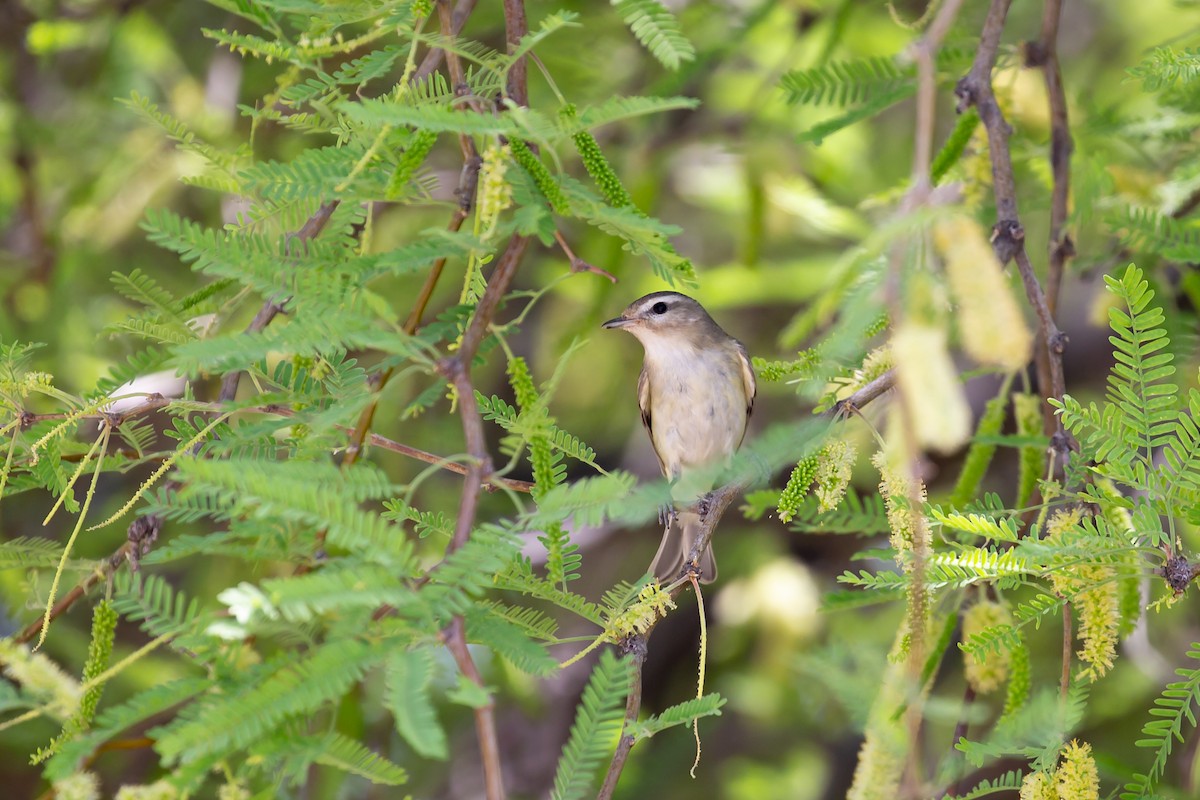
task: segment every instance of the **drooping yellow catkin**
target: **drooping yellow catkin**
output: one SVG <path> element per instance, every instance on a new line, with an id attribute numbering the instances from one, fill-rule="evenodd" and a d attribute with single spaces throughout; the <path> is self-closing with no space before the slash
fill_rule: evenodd
<path id="1" fill-rule="evenodd" d="M 177 800 L 179 794 L 175 787 L 163 779 L 152 784 L 146 785 L 129 785 L 123 786 L 118 790 L 115 800 Z"/>
<path id="2" fill-rule="evenodd" d="M 908 750 L 908 738 L 904 719 L 896 715 L 896 709 L 904 703 L 913 701 L 908 692 L 909 678 L 908 665 L 903 653 L 909 641 L 908 628 L 902 624 L 896 635 L 881 682 L 880 690 L 872 705 L 851 787 L 846 796 L 847 800 L 891 800 L 899 796 L 899 789 Z"/>
<path id="3" fill-rule="evenodd" d="M 479 226 L 482 238 L 488 238 L 494 229 L 500 214 L 512 205 L 512 187 L 505 177 L 511 153 L 508 147 L 492 142 L 484 152 L 478 180 L 478 204 Z"/>
<path id="4" fill-rule="evenodd" d="M 56 800 L 99 800 L 100 796 L 99 782 L 97 776 L 90 772 L 77 772 L 53 782 L 52 786 Z"/>
<path id="5" fill-rule="evenodd" d="M 857 458 L 857 451 L 854 446 L 842 440 L 834 440 L 825 446 L 820 455 L 814 478 L 816 485 L 815 494 L 818 500 L 818 508 L 821 514 L 835 509 L 845 495 Z"/>
<path id="6" fill-rule="evenodd" d="M 933 231 L 934 242 L 942 257 L 952 292 L 959 309 L 959 333 L 965 352 L 980 364 L 999 367 L 1010 372 L 1020 369 L 1029 361 L 1033 339 L 1024 318 L 983 229 L 975 220 L 965 216 L 957 216 L 936 222 Z"/>
<path id="7" fill-rule="evenodd" d="M 1056 771 L 1058 800 L 1099 800 L 1099 781 L 1097 767 L 1091 753 L 1091 745 L 1073 740 L 1062 750 L 1062 760 Z"/>
<path id="8" fill-rule="evenodd" d="M 896 554 L 897 563 L 907 570 L 911 565 L 908 555 L 916 545 L 929 546 L 930 532 L 923 514 L 914 512 L 911 501 L 924 502 L 927 493 L 923 482 L 909 476 L 902 466 L 893 462 L 887 452 L 880 450 L 872 458 L 872 463 L 881 473 L 880 493 L 884 496 L 890 532 L 890 542 Z"/>
<path id="9" fill-rule="evenodd" d="M 1113 665 L 1121 622 L 1120 605 L 1120 583 L 1114 579 L 1116 571 L 1112 565 L 1100 563 L 1077 563 L 1055 569 L 1050 575 L 1051 583 L 1056 592 L 1070 598 L 1079 617 L 1077 636 L 1083 645 L 1076 655 L 1088 666 L 1081 675 L 1085 678 L 1095 680 L 1106 674 Z M 1082 511 L 1078 508 L 1068 511 L 1059 511 L 1049 520 L 1047 542 L 1052 543 L 1060 539 L 1082 519 Z"/>
<path id="10" fill-rule="evenodd" d="M 994 691 L 1004 684 L 1008 677 L 1010 656 L 1008 649 L 965 652 L 965 678 L 970 685 L 978 694 L 986 694 Z M 984 600 L 973 605 L 964 613 L 962 623 L 962 641 L 967 642 L 971 638 L 992 627 L 1012 624 L 1012 618 L 1007 608 L 1001 604 L 990 600 Z"/>
<path id="11" fill-rule="evenodd" d="M 6 675 L 22 685 L 26 692 L 48 704 L 48 713 L 61 720 L 69 719 L 79 707 L 82 697 L 81 685 L 68 675 L 51 660 L 41 653 L 32 653 L 26 645 L 14 643 L 10 640 L 0 640 L 0 662 Z"/>
<path id="12" fill-rule="evenodd" d="M 891 349 L 897 372 L 897 382 L 905 400 L 904 405 L 918 445 L 940 452 L 952 452 L 966 442 L 971 432 L 971 413 L 948 350 L 945 330 L 926 323 L 906 322 L 895 330 L 891 343 Z"/>
<path id="13" fill-rule="evenodd" d="M 1038 771 L 1026 774 L 1022 782 L 1020 790 L 1020 800 L 1059 800 L 1053 778 L 1045 772 Z"/>
<path id="14" fill-rule="evenodd" d="M 235 781 L 224 784 L 218 788 L 218 800 L 250 800 L 251 796 L 250 792 L 244 785 Z"/>

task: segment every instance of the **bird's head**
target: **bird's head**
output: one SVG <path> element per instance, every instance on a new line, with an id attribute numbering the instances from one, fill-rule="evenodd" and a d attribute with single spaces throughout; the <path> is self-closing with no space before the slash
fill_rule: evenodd
<path id="1" fill-rule="evenodd" d="M 648 340 L 666 337 L 685 336 L 691 341 L 716 333 L 721 333 L 720 329 L 700 304 L 688 296 L 676 292 L 664 291 L 646 295 L 636 300 L 627 307 L 620 316 L 603 323 L 602 327 L 609 329 L 623 329 L 632 334 L 644 343 Z"/>

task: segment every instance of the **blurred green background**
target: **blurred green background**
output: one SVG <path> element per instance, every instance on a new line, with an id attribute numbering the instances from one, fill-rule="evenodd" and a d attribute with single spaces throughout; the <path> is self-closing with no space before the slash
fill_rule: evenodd
<path id="1" fill-rule="evenodd" d="M 694 294 L 755 356 L 787 358 L 803 345 L 789 324 L 825 290 L 835 262 L 887 216 L 911 169 L 912 107 L 908 102 L 814 145 L 800 135 L 837 109 L 792 108 L 778 85 L 784 71 L 846 58 L 895 55 L 913 40 L 925 3 L 834 0 L 672 2 L 698 58 L 668 73 L 640 48 L 607 3 L 530 1 L 531 22 L 562 7 L 579 13 L 582 26 L 557 33 L 537 52 L 561 93 L 581 106 L 618 94 L 681 94 L 701 99 L 699 110 L 633 120 L 596 131 L 601 145 L 641 207 L 683 230 L 673 241 L 698 267 L 701 284 Z M 110 274 L 140 269 L 180 295 L 199 286 L 188 266 L 146 242 L 138 224 L 148 208 L 167 206 L 212 226 L 234 218 L 235 202 L 185 182 L 198 165 L 120 101 L 137 91 L 228 149 L 249 145 L 257 158 L 288 160 L 309 143 L 275 126 L 252 127 L 240 109 L 272 91 L 280 68 L 217 50 L 200 29 L 246 25 L 218 8 L 197 2 L 7 0 L 0 13 L 0 339 L 45 342 L 35 361 L 67 391 L 85 392 L 136 343 L 100 333 L 131 310 L 109 287 Z M 794 534 L 772 517 L 750 522 L 731 512 L 719 533 L 722 579 L 709 593 L 709 688 L 729 697 L 724 716 L 701 723 L 705 751 L 696 782 L 687 777 L 695 742 L 680 729 L 636 747 L 618 797 L 825 798 L 844 794 L 860 742 L 858 734 L 899 619 L 899 608 L 823 614 L 817 608 L 861 540 Z M 1059 46 L 1076 140 L 1076 187 L 1170 210 L 1184 189 L 1164 176 L 1180 166 L 1152 130 L 1139 140 L 1137 124 L 1157 112 L 1127 72 L 1151 47 L 1197 39 L 1200 7 L 1166 0 L 1067 0 Z M 594 274 L 572 275 L 541 300 L 512 344 L 543 380 L 573 338 L 588 340 L 573 358 L 551 409 L 561 425 L 597 448 L 599 463 L 658 477 L 633 401 L 641 353 L 634 340 L 597 329 L 636 296 L 665 287 L 602 232 L 579 225 L 564 231 L 577 255 L 619 277 L 615 285 Z M 1100 765 L 1109 782 L 1141 764 L 1133 744 L 1151 698 L 1198 630 L 1190 600 L 1134 638 L 1085 723 L 1084 736 L 1113 757 Z M 498 715 L 512 795 L 544 796 L 587 672 L 585 665 L 540 685 L 493 661 L 486 680 L 508 690 Z M 1009 16 L 997 88 L 1018 132 L 1013 145 L 1031 254 L 1044 267 L 1048 123 L 1040 74 L 1020 69 L 1019 42 L 1037 35 L 1042 5 L 1018 0 Z M 1104 331 L 1092 323 L 1100 274 L 1114 266 L 1114 238 L 1093 218 L 1076 219 L 1078 255 L 1064 290 L 1060 325 L 1068 332 L 1067 391 L 1083 396 L 1099 387 L 1108 355 Z M 694 691 L 698 622 L 684 609 L 655 631 L 646 675 L 648 711 L 682 701 Z M 578 531 L 584 557 L 582 592 L 594 597 L 618 579 L 636 579 L 653 554 L 658 534 L 651 529 Z M 375 428 L 384 435 L 441 454 L 462 450 L 460 424 L 442 405 L 412 421 L 395 413 L 426 387 L 416 380 L 389 384 Z M 458 705 L 441 709 L 458 759 L 451 771 L 411 764 L 415 797 L 466 797 L 475 783 L 471 715 Z M 47 723 L 0 731 L 0 795 L 35 797 L 44 789 L 26 757 L 56 731 Z M 0 634 L 8 634 L 38 614 L 47 589 L 19 571 L 0 572 Z M 47 496 L 27 493 L 0 506 L 0 536 L 64 535 L 71 521 L 61 518 L 42 531 Z M 377 209 L 373 245 L 382 250 L 446 219 L 444 207 Z M 87 642 L 87 610 L 83 604 L 57 623 L 47 649 L 61 664 L 80 665 Z M 106 704 L 181 671 L 180 663 L 164 653 L 143 660 L 108 689 Z M 155 778 L 153 753 L 106 754 L 96 765 L 107 787 Z M 534 246 L 521 267 L 517 288 L 539 288 L 569 270 L 561 251 Z M 788 385 L 762 385 L 754 427 L 808 413 Z M 204 598 L 230 584 L 217 560 L 171 575 L 178 586 Z M 305 798 L 400 796 L 319 772 Z M 504 43 L 500 3 L 480 3 L 464 35 L 497 47 Z M 449 199 L 459 170 L 457 149 L 446 136 L 431 159 L 442 199 Z M 422 507 L 453 511 L 460 479 L 443 473 L 422 484 Z M 1051 681 L 1059 661 L 1057 630 L 1033 634 L 1034 674 Z M 946 749 L 959 707 L 932 703 L 926 748 Z M 344 703 L 346 729 L 377 728 L 381 714 L 369 691 Z M 145 474 L 106 477 L 97 500 L 102 515 L 118 508 Z M 80 537 L 78 556 L 99 558 L 120 544 L 124 528 L 113 527 Z M 967 45 L 981 26 L 987 4 L 969 0 L 949 41 Z M 1187 283 L 1160 269 L 1159 281 L 1189 321 Z M 553 91 L 538 69 L 530 68 L 531 106 L 555 105 Z M 501 364 L 479 370 L 478 388 L 508 397 Z M 379 451 L 372 456 L 403 482 L 423 467 Z M 462 264 L 440 286 L 431 309 L 457 302 Z M 954 123 L 949 86 L 939 93 L 938 143 Z M 380 287 L 393 298 L 415 295 L 421 276 Z M 931 464 L 931 490 L 955 474 L 952 459 Z M 936 694 L 957 698 L 961 670 L 949 669 Z M 131 626 L 121 626 L 117 656 L 143 643 Z M 985 379 L 967 385 L 978 408 L 994 386 Z M 1194 740 L 1181 747 L 1185 769 L 1199 767 Z M 504 512 L 503 499 L 490 498 L 482 514 Z M 211 380 L 195 387 L 199 398 L 216 394 Z M 960 179 L 982 167 L 968 159 Z M 1013 469 L 1004 453 L 997 472 Z"/>

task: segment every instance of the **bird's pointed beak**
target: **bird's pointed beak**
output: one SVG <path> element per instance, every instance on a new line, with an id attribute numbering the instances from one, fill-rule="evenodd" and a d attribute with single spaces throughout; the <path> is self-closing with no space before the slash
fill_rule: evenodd
<path id="1" fill-rule="evenodd" d="M 602 324 L 602 328 L 607 329 L 617 329 L 626 327 L 634 321 L 626 317 L 622 316 L 607 321 Z"/>

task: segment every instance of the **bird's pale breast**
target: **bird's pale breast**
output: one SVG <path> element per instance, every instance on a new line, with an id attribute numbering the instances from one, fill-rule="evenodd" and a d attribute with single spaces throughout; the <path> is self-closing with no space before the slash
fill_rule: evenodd
<path id="1" fill-rule="evenodd" d="M 654 446 L 669 478 L 677 478 L 684 469 L 716 462 L 733 454 L 742 440 L 747 422 L 747 401 L 739 357 L 733 346 L 723 344 L 698 350 L 690 347 L 646 347 L 646 358 L 653 422 L 652 437 Z"/>

